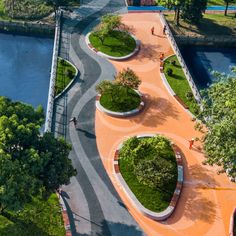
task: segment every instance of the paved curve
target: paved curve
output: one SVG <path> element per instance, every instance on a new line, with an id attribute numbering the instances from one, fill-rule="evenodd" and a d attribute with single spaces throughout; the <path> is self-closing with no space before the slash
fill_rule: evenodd
<path id="1" fill-rule="evenodd" d="M 77 176 L 71 179 L 71 183 L 67 186 L 63 187 L 63 195 L 68 209 L 71 225 L 73 235 L 121 235 L 138 236 L 144 234 L 132 217 L 116 192 L 104 168 L 97 150 L 95 133 L 94 128 L 95 104 L 95 85 L 98 81 L 113 77 L 115 73 L 115 69 L 110 63 L 94 54 L 87 47 L 84 40 L 84 36 L 91 28 L 97 22 L 97 18 L 104 14 L 109 12 L 122 11 L 124 7 L 124 3 L 119 0 L 95 0 L 93 1 L 86 1 L 86 5 L 71 14 L 71 18 L 66 20 L 63 27 L 63 36 L 67 35 L 62 43 L 62 48 L 67 48 L 66 43 L 69 34 L 70 40 L 69 55 L 70 59 L 78 68 L 81 74 L 70 90 L 61 98 L 57 102 L 56 110 L 54 119 L 55 123 L 55 131 L 60 131 L 65 121 L 63 117 L 64 102 L 67 100 L 67 112 L 66 123 L 68 124 L 70 118 L 74 116 L 78 117 L 79 123 L 76 130 L 72 124 L 67 128 L 68 140 L 73 144 L 73 149 L 70 155 L 74 166 L 78 172 Z"/>

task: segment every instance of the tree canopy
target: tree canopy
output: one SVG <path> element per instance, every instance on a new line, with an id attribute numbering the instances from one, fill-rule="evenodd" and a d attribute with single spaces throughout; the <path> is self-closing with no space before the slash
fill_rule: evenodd
<path id="1" fill-rule="evenodd" d="M 236 85 L 236 76 L 227 77 L 224 75 L 220 75 L 220 81 L 213 84 L 210 88 L 205 91 L 205 96 L 203 102 L 203 111 L 201 112 L 201 116 L 208 128 L 208 132 L 205 137 L 204 142 L 204 148 L 206 152 L 207 156 L 207 163 L 212 164 L 210 165 L 216 164 L 223 167 L 223 168 L 231 177 L 236 178 L 236 147 L 235 143 L 236 139 Z"/>
<path id="2" fill-rule="evenodd" d="M 58 189 L 60 185 L 68 183 L 71 176 L 75 175 L 76 171 L 74 170 L 68 157 L 70 150 L 70 146 L 62 139 L 57 139 L 50 133 L 40 134 L 39 130 L 44 121 L 44 115 L 42 107 L 35 109 L 32 106 L 18 102 L 13 102 L 9 99 L 5 97 L 0 97 L 0 184 L 0 213 L 6 208 L 15 210 L 23 207 L 24 203 L 30 201 L 32 197 L 38 194 L 47 195 Z"/>

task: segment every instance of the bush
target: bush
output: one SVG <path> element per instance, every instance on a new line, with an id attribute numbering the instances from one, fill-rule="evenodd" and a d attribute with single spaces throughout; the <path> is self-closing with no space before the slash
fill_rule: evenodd
<path id="1" fill-rule="evenodd" d="M 73 79 L 74 75 L 74 72 L 71 70 L 67 70 L 66 72 L 66 76 L 70 78 L 71 79 Z"/>
<path id="2" fill-rule="evenodd" d="M 113 85 L 113 84 L 112 82 L 107 80 L 105 80 L 101 81 L 97 86 L 96 84 L 96 92 L 100 94 L 103 94 L 105 91 L 110 90 Z"/>
<path id="3" fill-rule="evenodd" d="M 168 68 L 166 72 L 168 76 L 172 76 L 173 74 L 173 70 L 170 68 Z"/>
<path id="4" fill-rule="evenodd" d="M 185 95 L 186 97 L 189 101 L 193 100 L 194 97 L 192 92 L 191 91 L 187 91 Z"/>
<path id="5" fill-rule="evenodd" d="M 175 66 L 176 65 L 176 61 L 174 60 L 172 60 L 170 61 L 171 65 Z"/>

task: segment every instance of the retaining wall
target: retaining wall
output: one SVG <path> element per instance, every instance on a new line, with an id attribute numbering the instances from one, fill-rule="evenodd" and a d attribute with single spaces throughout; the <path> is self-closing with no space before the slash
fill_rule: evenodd
<path id="1" fill-rule="evenodd" d="M 1 20 L 0 23 L 0 32 L 9 33 L 13 33 L 25 35 L 32 35 L 44 37 L 51 37 L 53 38 L 55 31 L 55 25 L 51 24 L 37 23 L 28 22 L 18 21 L 5 21 Z"/>

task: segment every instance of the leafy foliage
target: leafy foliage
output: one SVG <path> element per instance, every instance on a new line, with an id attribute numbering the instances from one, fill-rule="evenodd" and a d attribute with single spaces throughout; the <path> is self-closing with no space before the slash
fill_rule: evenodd
<path id="1" fill-rule="evenodd" d="M 23 208 L 24 203 L 31 201 L 32 196 L 40 194 L 47 195 L 56 190 L 62 184 L 67 184 L 70 178 L 75 172 L 68 157 L 70 150 L 70 146 L 62 139 L 56 139 L 50 132 L 40 136 L 39 129 L 44 121 L 44 116 L 42 106 L 34 110 L 32 106 L 18 102 L 14 102 L 4 97 L 0 97 L 0 184 L 0 213 L 6 208 L 15 210 Z"/>
<path id="2" fill-rule="evenodd" d="M 115 83 L 119 84 L 123 86 L 126 86 L 133 89 L 138 89 L 139 85 L 141 84 L 141 80 L 139 78 L 135 73 L 134 71 L 129 68 L 125 69 L 124 69 L 118 73 L 118 74 L 115 78 Z"/>
<path id="3" fill-rule="evenodd" d="M 227 170 L 228 174 L 235 178 L 236 176 L 236 147 L 235 143 L 236 137 L 236 98 L 235 94 L 236 88 L 236 77 L 227 77 L 221 74 L 221 80 L 218 82 L 213 84 L 209 89 L 205 91 L 205 97 L 202 104 L 203 110 L 201 113 L 201 117 L 206 124 L 209 130 L 205 137 L 204 148 L 206 152 L 207 156 L 207 162 L 212 165 L 215 164 L 223 166 L 224 170 Z"/>
<path id="4" fill-rule="evenodd" d="M 101 81 L 97 86 L 96 84 L 96 92 L 100 94 L 102 94 L 106 91 L 111 89 L 113 85 L 113 84 L 112 82 L 107 80 L 105 80 Z"/>
<path id="5" fill-rule="evenodd" d="M 120 158 L 123 158 L 129 161 L 129 162 L 133 167 L 133 172 L 136 176 L 140 183 L 153 187 L 162 189 L 164 190 L 166 186 L 171 186 L 172 191 L 175 187 L 177 175 L 177 166 L 174 154 L 169 141 L 165 138 L 159 135 L 154 137 L 146 138 L 141 139 L 136 137 L 131 138 L 125 142 L 120 152 Z"/>

